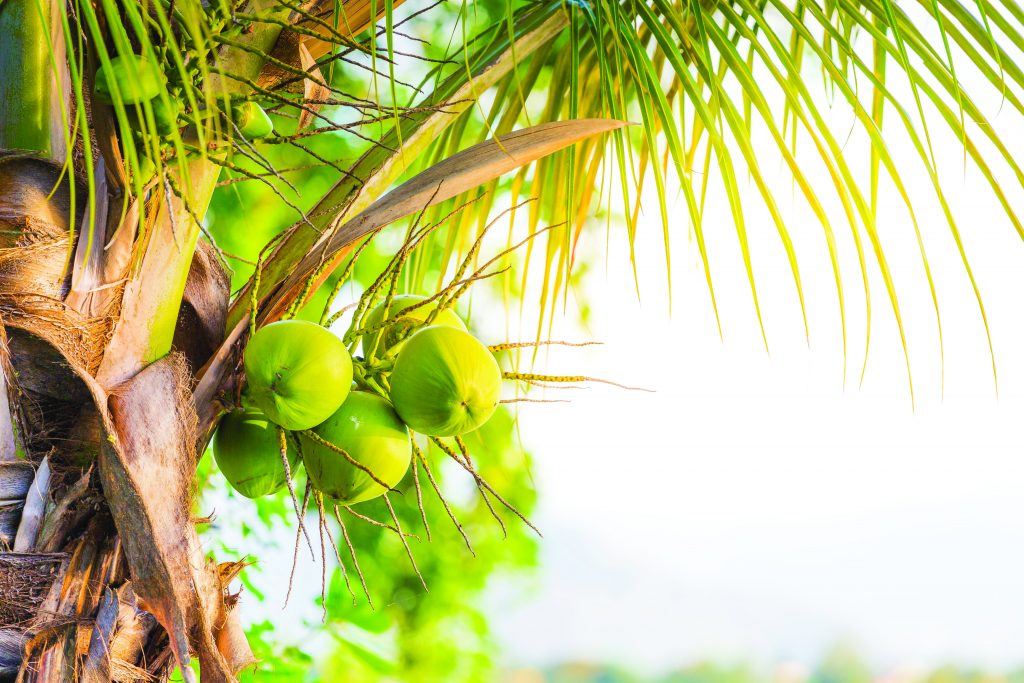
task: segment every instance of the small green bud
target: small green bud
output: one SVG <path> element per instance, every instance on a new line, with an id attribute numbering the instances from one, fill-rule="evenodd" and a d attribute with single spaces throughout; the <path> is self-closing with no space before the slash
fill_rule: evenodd
<path id="1" fill-rule="evenodd" d="M 272 121 L 262 107 L 254 102 L 246 101 L 232 108 L 232 117 L 242 134 L 248 139 L 255 139 L 265 137 L 271 134 L 274 129 Z"/>

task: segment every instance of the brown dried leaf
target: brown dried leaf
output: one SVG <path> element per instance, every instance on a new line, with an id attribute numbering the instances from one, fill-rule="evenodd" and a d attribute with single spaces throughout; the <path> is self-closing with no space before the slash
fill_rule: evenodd
<path id="1" fill-rule="evenodd" d="M 44 457 L 36 471 L 32 485 L 26 495 L 24 506 L 13 546 L 14 552 L 26 552 L 34 549 L 49 498 L 51 475 L 51 470 L 48 457 Z"/>
<path id="2" fill-rule="evenodd" d="M 310 74 L 311 78 L 306 78 L 303 82 L 304 98 L 306 102 L 299 115 L 297 131 L 302 131 L 313 122 L 315 114 L 321 109 L 321 105 L 315 103 L 329 98 L 330 90 L 326 87 L 323 75 L 305 44 L 301 43 L 297 46 L 301 69 Z"/>
<path id="3" fill-rule="evenodd" d="M 29 636 L 21 629 L 5 629 L 0 629 L 0 678 L 5 678 L 16 675 L 21 664 L 23 651 Z"/>
<path id="4" fill-rule="evenodd" d="M 367 208 L 336 229 L 327 233 L 321 242 L 306 254 L 285 281 L 275 301 L 264 315 L 264 320 L 275 320 L 289 304 L 306 279 L 319 265 L 363 237 L 393 222 L 484 184 L 502 175 L 592 136 L 617 129 L 629 124 L 622 121 L 607 119 L 581 119 L 537 125 L 477 144 L 430 167 L 381 197 Z"/>
<path id="5" fill-rule="evenodd" d="M 80 683 L 108 683 L 111 679 L 111 660 L 110 645 L 117 622 L 119 607 L 119 602 L 115 593 L 111 588 L 106 587 L 103 593 L 90 636 L 88 647 L 81 669 L 80 678 Z"/>

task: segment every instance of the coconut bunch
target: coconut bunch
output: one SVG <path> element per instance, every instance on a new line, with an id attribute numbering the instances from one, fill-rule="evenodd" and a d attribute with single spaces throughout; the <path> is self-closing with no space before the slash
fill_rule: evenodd
<path id="1" fill-rule="evenodd" d="M 501 404 L 530 399 L 501 397 L 507 380 L 519 385 L 575 383 L 588 378 L 525 374 L 502 368 L 506 351 L 558 342 L 503 342 L 489 345 L 476 337 L 456 311 L 459 300 L 476 284 L 510 272 L 514 253 L 543 232 L 533 233 L 489 259 L 479 257 L 488 230 L 522 205 L 513 206 L 482 229 L 440 288 L 429 296 L 401 292 L 400 283 L 408 279 L 403 271 L 434 230 L 458 218 L 458 211 L 439 223 L 421 227 L 422 213 L 413 221 L 402 244 L 374 280 L 349 305 L 334 305 L 373 236 L 361 242 L 348 258 L 317 322 L 297 318 L 316 282 L 315 272 L 277 320 L 261 323 L 257 315 L 249 319 L 248 336 L 241 344 L 239 382 L 219 395 L 227 412 L 218 422 L 211 446 L 218 468 L 233 489 L 244 497 L 257 498 L 288 489 L 298 522 L 294 563 L 304 534 L 312 547 L 304 521 L 307 508 L 314 507 L 320 518 L 321 546 L 327 536 L 338 549 L 326 519 L 333 512 L 368 601 L 372 601 L 341 513 L 399 534 L 413 569 L 417 564 L 396 513 L 389 493 L 413 488 L 427 540 L 431 540 L 421 483 L 429 484 L 471 553 L 472 543 L 434 476 L 432 455 L 455 462 L 472 480 L 484 504 L 503 532 L 508 533 L 499 505 L 537 532 L 533 524 L 483 477 L 475 465 L 465 437 L 485 425 Z M 381 522 L 355 508 L 375 499 L 382 500 L 392 523 Z M 305 470 L 305 492 L 295 491 L 300 468 Z M 347 314 L 347 328 L 336 325 Z"/>
<path id="2" fill-rule="evenodd" d="M 301 320 L 283 320 L 261 327 L 251 338 L 244 352 L 246 383 L 239 408 L 223 418 L 214 438 L 214 452 L 219 468 L 234 489 L 248 498 L 272 494 L 286 485 L 301 461 L 315 490 L 335 504 L 345 506 L 376 498 L 398 485 L 407 472 L 413 455 L 413 432 L 430 437 L 459 437 L 480 427 L 492 416 L 500 401 L 502 372 L 490 349 L 469 333 L 461 317 L 420 295 L 397 295 L 371 309 L 362 322 L 360 340 L 362 355 L 354 360 L 342 339 L 318 324 Z"/>

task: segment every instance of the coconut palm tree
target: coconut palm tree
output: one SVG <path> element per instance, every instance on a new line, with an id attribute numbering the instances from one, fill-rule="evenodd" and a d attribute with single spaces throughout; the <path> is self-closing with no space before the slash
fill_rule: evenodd
<path id="1" fill-rule="evenodd" d="M 227 587 L 243 567 L 210 559 L 199 543 L 190 503 L 195 466 L 223 414 L 235 406 L 243 379 L 241 352 L 254 329 L 296 314 L 318 295 L 326 324 L 333 294 L 351 273 L 361 247 L 383 227 L 411 216 L 405 241 L 380 279 L 358 302 L 357 313 L 393 295 L 402 267 L 427 252 L 458 276 L 435 292 L 447 307 L 470 282 L 492 273 L 477 262 L 480 239 L 500 188 L 527 217 L 526 248 L 545 255 L 518 263 L 543 272 L 543 307 L 549 310 L 566 284 L 592 208 L 616 201 L 632 245 L 641 189 L 653 183 L 666 244 L 678 231 L 692 231 L 715 302 L 702 216 L 709 182 L 724 187 L 756 306 L 757 291 L 746 233 L 742 175 L 746 174 L 777 229 L 800 294 L 800 268 L 764 164 L 780 159 L 826 236 L 841 311 L 846 291 L 838 264 L 837 231 L 850 231 L 868 298 L 868 272 L 878 271 L 903 336 L 899 304 L 876 214 L 880 183 L 893 186 L 914 213 L 903 178 L 926 173 L 972 284 L 973 276 L 933 153 L 932 137 L 952 134 L 1023 237 L 1006 177 L 1024 184 L 1018 161 L 986 114 L 994 100 L 1020 125 L 1024 12 L 1012 1 L 810 0 L 631 0 L 482 2 L 458 8 L 397 0 L 178 2 L 174 0 L 1 0 L 0 30 L 0 382 L 0 675 L 27 681 L 165 680 L 177 665 L 189 679 L 196 659 L 205 681 L 230 681 L 253 659 Z M 296 212 L 295 224 L 245 259 L 204 236 L 204 215 L 219 182 L 258 182 Z M 314 201 L 296 199 L 280 160 L 327 168 L 333 183 Z M 401 24 L 434 18 L 451 23 L 451 45 L 418 46 Z M 868 168 L 854 168 L 843 153 L 847 130 L 831 123 L 840 107 L 869 145 Z M 318 140 L 362 140 L 364 151 L 354 162 L 340 162 Z M 472 473 L 484 499 L 501 495 L 475 474 L 459 443 L 437 445 Z M 809 173 L 796 161 L 796 143 L 810 145 L 825 172 Z M 892 153 L 893 134 L 909 139 L 913 156 Z M 338 85 L 362 78 L 370 95 Z M 545 381 L 541 376 L 508 374 L 513 381 Z M 753 144 L 755 130 L 772 145 Z"/>

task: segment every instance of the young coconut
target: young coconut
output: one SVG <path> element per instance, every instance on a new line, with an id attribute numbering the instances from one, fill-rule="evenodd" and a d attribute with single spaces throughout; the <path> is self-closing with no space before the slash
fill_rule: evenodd
<path id="1" fill-rule="evenodd" d="M 256 139 L 266 137 L 274 130 L 273 123 L 263 108 L 255 102 L 247 101 L 232 108 L 232 118 L 242 134 L 248 139 Z"/>
<path id="2" fill-rule="evenodd" d="M 338 504 L 349 505 L 378 497 L 397 484 L 404 476 L 411 462 L 412 449 L 408 430 L 388 402 L 376 395 L 355 390 L 333 415 L 309 433 L 300 434 L 300 439 L 306 471 L 314 487 Z M 336 449 L 341 449 L 367 470 L 357 467 Z"/>
<path id="3" fill-rule="evenodd" d="M 253 335 L 245 350 L 244 363 L 250 400 L 276 424 L 293 431 L 309 429 L 321 423 L 333 414 L 349 394 L 352 381 L 352 365 L 349 353 L 342 340 L 326 329 L 314 323 L 298 320 L 277 321 L 261 328 Z"/>
<path id="4" fill-rule="evenodd" d="M 434 436 L 453 436 L 471 431 L 481 426 L 490 418 L 499 402 L 502 378 L 500 367 L 488 349 L 468 332 L 441 326 L 429 326 L 415 333 L 405 344 L 396 361 L 390 376 L 390 396 L 395 409 L 408 426 L 419 433 Z"/>
<path id="5" fill-rule="evenodd" d="M 213 454 L 218 467 L 233 489 L 248 498 L 256 498 L 271 494 L 282 488 L 286 482 L 286 473 L 280 452 L 280 445 L 277 427 L 258 411 L 245 409 L 231 412 L 223 418 L 213 438 Z M 290 447 L 287 452 L 290 471 L 294 474 L 298 461 L 297 453 Z"/>
<path id="6" fill-rule="evenodd" d="M 397 352 L 416 326 L 422 324 L 437 307 L 437 303 L 433 302 L 405 313 L 389 326 L 366 334 L 362 339 L 362 350 L 364 358 L 380 357 L 390 350 L 393 354 Z M 370 311 L 363 323 L 364 328 L 375 327 L 389 317 L 394 317 L 407 307 L 423 302 L 427 297 L 410 294 L 402 294 L 394 296 L 386 315 L 384 301 Z M 445 326 L 465 331 L 467 326 L 453 310 L 445 309 L 436 315 L 431 324 Z"/>
<path id="7" fill-rule="evenodd" d="M 181 105 L 167 94 L 167 100 L 163 97 L 154 97 L 150 102 L 156 133 L 161 137 L 167 137 L 179 128 L 178 119 L 182 112 Z M 147 124 L 145 115 L 141 108 L 133 107 L 128 110 L 128 122 L 135 131 L 142 133 L 147 131 Z"/>
<path id="8" fill-rule="evenodd" d="M 137 104 L 154 98 L 159 94 L 163 83 L 163 75 L 159 67 L 139 55 L 125 55 L 112 58 L 109 65 L 101 65 L 96 73 L 94 90 L 97 98 L 108 104 L 113 104 L 113 88 L 111 84 L 115 83 L 123 104 Z"/>

